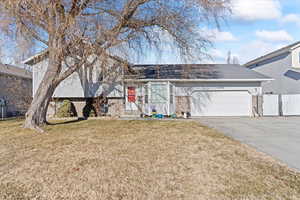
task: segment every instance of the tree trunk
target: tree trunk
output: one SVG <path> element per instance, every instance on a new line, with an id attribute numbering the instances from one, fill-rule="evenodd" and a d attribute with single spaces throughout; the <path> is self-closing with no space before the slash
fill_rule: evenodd
<path id="1" fill-rule="evenodd" d="M 39 127 L 47 122 L 46 118 L 48 106 L 50 102 L 54 92 L 56 88 L 60 82 L 57 79 L 60 73 L 61 67 L 61 62 L 58 58 L 57 60 L 57 55 L 51 55 L 51 52 L 49 56 L 48 67 L 44 77 L 43 78 L 35 95 L 29 109 L 26 114 L 26 118 L 24 126 L 26 128 L 34 129 L 43 132 L 43 130 Z"/>
<path id="2" fill-rule="evenodd" d="M 62 62 L 64 58 L 65 49 L 67 46 L 65 42 L 65 31 L 68 29 L 58 23 L 63 23 L 64 18 L 62 15 L 62 7 L 59 6 L 59 3 L 54 3 L 50 5 L 50 11 L 48 19 L 48 40 L 47 44 L 48 58 L 48 63 L 47 70 L 41 82 L 37 91 L 34 96 L 33 100 L 29 109 L 26 114 L 26 118 L 24 126 L 26 128 L 35 129 L 43 132 L 40 126 L 46 123 L 47 109 L 56 88 L 63 79 L 60 80 L 59 78 L 62 68 Z"/>
<path id="3" fill-rule="evenodd" d="M 55 82 L 55 77 L 57 76 L 53 76 L 53 73 L 49 69 L 53 68 L 51 66 L 47 71 L 44 78 L 39 87 L 34 97 L 30 107 L 26 114 L 26 118 L 24 126 L 26 128 L 35 129 L 42 132 L 42 129 L 39 128 L 40 126 L 45 124 L 46 122 L 47 109 L 53 94 L 57 86 Z"/>

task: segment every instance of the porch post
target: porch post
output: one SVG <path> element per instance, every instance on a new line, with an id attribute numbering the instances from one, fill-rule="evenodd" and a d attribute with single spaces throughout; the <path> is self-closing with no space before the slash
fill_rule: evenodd
<path id="1" fill-rule="evenodd" d="M 170 116 L 170 81 L 168 81 L 167 84 L 167 89 L 168 93 L 167 91 L 168 96 L 167 99 L 168 99 L 167 106 L 168 109 L 166 110 L 168 110 L 167 115 Z"/>

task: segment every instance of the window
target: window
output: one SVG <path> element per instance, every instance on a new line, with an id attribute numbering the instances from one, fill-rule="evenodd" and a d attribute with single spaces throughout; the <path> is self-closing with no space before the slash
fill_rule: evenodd
<path id="1" fill-rule="evenodd" d="M 149 103 L 148 90 L 148 85 L 146 85 L 144 86 L 145 92 L 145 103 L 148 104 Z"/>
<path id="2" fill-rule="evenodd" d="M 166 84 L 152 84 L 151 87 L 151 103 L 167 103 L 168 99 L 168 95 L 167 86 Z"/>
<path id="3" fill-rule="evenodd" d="M 134 87 L 129 87 L 127 88 L 128 98 L 128 102 L 132 102 L 130 103 L 135 102 L 136 102 L 136 88 Z"/>
<path id="4" fill-rule="evenodd" d="M 170 85 L 170 104 L 173 104 L 174 102 L 174 90 L 173 92 L 174 88 L 173 85 Z"/>

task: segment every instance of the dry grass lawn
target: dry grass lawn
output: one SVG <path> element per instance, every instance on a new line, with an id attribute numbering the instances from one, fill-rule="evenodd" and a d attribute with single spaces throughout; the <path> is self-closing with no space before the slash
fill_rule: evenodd
<path id="1" fill-rule="evenodd" d="M 46 126 L 47 134 L 38 134 L 28 130 L 21 130 L 22 121 L 14 121 L 0 122 L 0 199 L 19 200 L 35 199 L 42 200 L 62 199 L 79 200 L 99 200 L 103 199 L 116 200 L 140 200 L 181 199 L 200 200 L 204 199 L 217 200 L 258 200 L 300 199 L 300 174 L 289 169 L 271 158 L 248 147 L 230 139 L 210 129 L 193 122 L 167 121 L 109 121 L 94 120 Z"/>

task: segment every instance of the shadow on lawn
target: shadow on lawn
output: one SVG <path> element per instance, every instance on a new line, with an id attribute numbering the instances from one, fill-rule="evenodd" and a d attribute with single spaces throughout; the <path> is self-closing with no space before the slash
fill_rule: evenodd
<path id="1" fill-rule="evenodd" d="M 79 118 L 74 120 L 68 121 L 58 122 L 52 123 L 54 122 L 47 122 L 47 125 L 52 125 L 50 126 L 54 125 L 58 125 L 67 124 L 77 123 L 88 119 L 84 118 Z"/>

